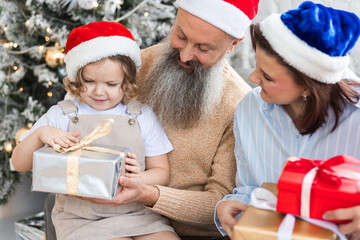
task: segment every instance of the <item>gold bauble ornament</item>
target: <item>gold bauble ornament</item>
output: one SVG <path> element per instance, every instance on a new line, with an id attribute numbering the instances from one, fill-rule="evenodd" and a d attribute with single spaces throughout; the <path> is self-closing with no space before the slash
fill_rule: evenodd
<path id="1" fill-rule="evenodd" d="M 16 132 L 15 138 L 16 146 L 18 143 L 18 141 L 22 135 L 26 134 L 31 128 L 32 127 L 32 123 L 28 123 L 27 126 L 24 127 L 20 129 Z"/>
<path id="2" fill-rule="evenodd" d="M 4 148 L 6 152 L 10 153 L 12 150 L 12 143 L 10 142 L 8 142 L 4 144 Z"/>
<path id="3" fill-rule="evenodd" d="M 65 54 L 59 49 L 48 49 L 45 54 L 45 60 L 48 66 L 52 68 L 57 68 L 55 67 L 62 66 L 64 63 L 64 58 Z"/>

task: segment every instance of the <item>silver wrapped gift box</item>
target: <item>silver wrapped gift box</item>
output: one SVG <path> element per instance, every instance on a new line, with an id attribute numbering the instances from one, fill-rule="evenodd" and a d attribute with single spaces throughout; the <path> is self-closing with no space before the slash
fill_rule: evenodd
<path id="1" fill-rule="evenodd" d="M 98 147 L 117 151 L 120 153 L 109 153 L 94 151 L 80 150 L 64 153 L 55 152 L 52 148 L 46 146 L 33 153 L 33 177 L 32 190 L 35 191 L 59 193 L 80 196 L 112 200 L 119 189 L 118 184 L 118 180 L 121 174 L 124 173 L 124 159 L 129 149 L 115 146 L 107 146 L 103 145 Z"/>

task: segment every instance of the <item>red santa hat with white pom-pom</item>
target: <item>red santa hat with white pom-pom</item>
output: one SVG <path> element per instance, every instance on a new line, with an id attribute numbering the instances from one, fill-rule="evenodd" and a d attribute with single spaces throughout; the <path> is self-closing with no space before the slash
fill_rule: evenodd
<path id="1" fill-rule="evenodd" d="M 64 60 L 66 64 L 66 70 L 70 81 L 74 82 L 79 69 L 90 63 L 98 61 L 105 58 L 117 55 L 124 55 L 130 57 L 138 68 L 141 64 L 140 49 L 135 41 L 130 31 L 121 24 L 116 22 L 97 21 L 99 22 L 93 22 L 83 26 L 78 27 L 72 30 L 67 40 L 66 47 L 66 54 Z"/>
<path id="2" fill-rule="evenodd" d="M 175 4 L 180 8 L 206 21 L 230 35 L 238 39 L 244 37 L 245 32 L 248 27 L 253 19 L 256 15 L 258 11 L 258 6 L 259 0 L 191 0 L 177 0 Z"/>

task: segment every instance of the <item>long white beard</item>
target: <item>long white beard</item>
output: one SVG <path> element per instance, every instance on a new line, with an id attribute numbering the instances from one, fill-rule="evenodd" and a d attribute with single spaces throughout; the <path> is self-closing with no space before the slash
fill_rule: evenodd
<path id="1" fill-rule="evenodd" d="M 145 81 L 144 86 L 142 86 L 140 100 L 152 107 L 163 125 L 177 127 L 185 129 L 193 127 L 201 120 L 209 116 L 221 100 L 223 85 L 223 75 L 224 57 L 213 66 L 209 68 L 203 68 L 199 62 L 191 63 L 194 69 L 191 73 L 178 64 L 179 54 L 178 50 L 171 49 L 169 38 L 167 38 L 164 44 L 163 53 L 157 62 L 156 66 Z"/>
<path id="2" fill-rule="evenodd" d="M 206 115 L 212 113 L 215 107 L 219 104 L 221 100 L 223 87 L 224 83 L 224 70 L 223 72 L 225 58 L 222 58 L 219 62 L 214 65 L 210 71 L 208 79 L 207 78 L 208 83 L 205 87 L 205 91 L 203 96 L 204 102 L 204 114 Z"/>

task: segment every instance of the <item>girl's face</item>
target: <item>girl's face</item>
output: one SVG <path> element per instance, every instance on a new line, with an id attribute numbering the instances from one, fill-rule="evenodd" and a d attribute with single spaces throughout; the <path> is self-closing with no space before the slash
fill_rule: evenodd
<path id="1" fill-rule="evenodd" d="M 83 68 L 82 73 L 82 78 L 84 83 L 85 91 L 80 92 L 80 96 L 81 100 L 96 110 L 106 110 L 111 109 L 118 105 L 123 98 L 124 95 L 121 87 L 125 74 L 123 68 L 119 62 L 108 59 L 104 59 L 102 60 L 88 64 Z"/>
<path id="2" fill-rule="evenodd" d="M 296 84 L 292 76 L 287 68 L 279 63 L 276 59 L 277 58 L 267 55 L 265 51 L 258 46 L 256 48 L 256 69 L 251 73 L 249 77 L 249 81 L 259 85 L 262 89 L 261 94 L 262 99 L 266 102 L 271 103 L 282 105 L 288 105 L 295 110 L 302 106 L 304 102 L 303 100 L 303 96 L 308 94 L 308 92 L 303 86 Z"/>

